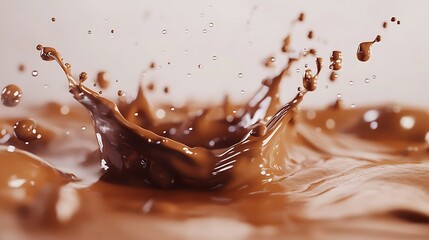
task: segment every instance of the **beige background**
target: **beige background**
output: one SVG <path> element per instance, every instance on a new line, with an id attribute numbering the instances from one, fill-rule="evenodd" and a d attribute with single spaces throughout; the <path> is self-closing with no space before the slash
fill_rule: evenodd
<path id="1" fill-rule="evenodd" d="M 340 92 L 347 105 L 355 104 L 359 106 L 367 104 L 394 102 L 428 108 L 429 94 L 425 92 L 429 86 L 428 73 L 429 34 L 427 30 L 429 19 L 426 13 L 428 6 L 427 1 L 372 1 L 368 0 L 352 1 L 337 0 L 327 1 L 292 0 L 252 1 L 245 0 L 227 1 L 166 1 L 56 1 L 0 0 L 0 36 L 1 68 L 0 88 L 14 82 L 24 89 L 23 103 L 30 104 L 39 101 L 73 101 L 66 89 L 66 81 L 57 64 L 41 61 L 35 49 L 36 44 L 56 47 L 72 65 L 75 74 L 85 70 L 92 79 L 98 70 L 106 70 L 113 84 L 107 94 L 112 97 L 117 90 L 122 89 L 130 96 L 134 95 L 141 74 L 151 61 L 156 61 L 158 68 L 146 75 L 144 82 L 155 81 L 158 88 L 149 98 L 175 102 L 180 105 L 187 98 L 208 101 L 219 99 L 227 92 L 237 101 L 243 101 L 254 92 L 263 78 L 279 72 L 280 68 L 267 69 L 261 63 L 269 55 L 276 56 L 276 66 L 282 66 L 286 59 L 279 51 L 283 37 L 291 31 L 290 24 L 302 10 L 308 15 L 305 23 L 297 25 L 293 30 L 293 48 L 298 49 L 318 47 L 320 56 L 325 57 L 325 69 L 320 78 L 318 90 L 305 98 L 305 105 L 322 106 L 335 100 Z M 342 50 L 344 57 L 344 67 L 337 82 L 333 84 L 328 81 L 327 61 L 331 50 Z M 314 69 L 314 61 L 306 58 L 293 69 L 300 68 L 300 73 L 294 72 L 283 84 L 282 99 L 289 99 L 300 84 L 305 63 Z M 369 62 L 360 64 L 354 55 L 359 42 L 372 40 L 378 33 L 383 36 L 382 42 L 373 47 L 373 56 Z M 393 16 L 401 20 L 401 25 L 390 24 L 386 30 L 380 26 Z M 305 37 L 310 28 L 315 34 L 315 40 L 310 41 Z M 17 68 L 21 62 L 27 67 L 25 73 L 18 73 Z M 168 96 L 162 93 L 163 86 L 170 86 L 171 92 Z M 38 70 L 39 76 L 31 77 L 31 70 Z M 367 77 L 371 78 L 370 84 L 364 81 Z M 51 21 L 52 16 L 56 18 L 56 22 Z"/>

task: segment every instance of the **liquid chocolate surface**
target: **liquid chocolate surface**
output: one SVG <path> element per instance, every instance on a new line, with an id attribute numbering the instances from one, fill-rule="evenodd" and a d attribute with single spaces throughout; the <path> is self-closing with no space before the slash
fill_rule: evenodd
<path id="1" fill-rule="evenodd" d="M 263 81 L 260 87 L 245 104 L 231 103 L 227 96 L 222 104 L 205 106 L 189 104 L 181 108 L 174 108 L 166 104 L 150 105 L 145 92 L 155 87 L 146 88 L 140 85 L 136 99 L 130 99 L 120 90 L 116 102 L 103 97 L 86 86 L 87 73 L 81 73 L 78 80 L 74 79 L 71 65 L 66 63 L 55 48 L 37 45 L 41 58 L 46 61 L 56 61 L 65 73 L 71 95 L 78 102 L 70 105 L 61 105 L 55 102 L 23 108 L 8 108 L 0 114 L 0 239 L 90 239 L 94 238 L 113 239 L 124 237 L 131 239 L 374 239 L 429 239 L 429 111 L 394 104 L 352 108 L 344 108 L 341 98 L 324 109 L 300 109 L 299 105 L 311 91 L 316 91 L 319 74 L 323 69 L 323 61 L 314 49 L 290 57 L 278 75 Z M 309 68 L 304 71 L 302 78 L 303 87 L 288 103 L 281 103 L 279 97 L 281 83 L 300 58 L 315 60 L 316 74 Z M 359 44 L 358 59 L 366 62 L 370 56 L 370 48 L 376 41 Z M 340 70 L 342 66 L 342 53 L 335 50 L 330 58 L 332 70 Z M 287 54 L 290 48 L 291 36 L 285 38 L 281 50 Z M 105 80 L 103 71 L 96 78 L 99 85 Z M 302 13 L 295 22 L 303 22 L 306 16 Z M 272 56 L 270 62 L 282 63 Z"/>

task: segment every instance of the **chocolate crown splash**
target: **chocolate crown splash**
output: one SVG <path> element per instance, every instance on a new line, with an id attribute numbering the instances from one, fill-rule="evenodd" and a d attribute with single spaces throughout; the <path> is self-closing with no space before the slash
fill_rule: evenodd
<path id="1" fill-rule="evenodd" d="M 216 116 L 214 108 L 205 108 L 196 116 L 186 115 L 186 121 L 162 123 L 154 120 L 141 87 L 137 97 L 131 104 L 118 108 L 116 104 L 83 85 L 83 81 L 77 81 L 72 77 L 70 64 L 64 63 L 59 53 L 53 48 L 37 45 L 41 58 L 46 61 L 57 61 L 67 76 L 70 91 L 76 100 L 87 108 L 93 121 L 100 152 L 102 166 L 105 171 L 105 178 L 127 184 L 149 185 L 163 188 L 178 187 L 187 187 L 212 189 L 224 186 L 237 187 L 249 184 L 258 184 L 275 181 L 285 176 L 286 159 L 274 157 L 280 151 L 285 151 L 283 139 L 289 121 L 293 116 L 297 106 L 302 100 L 307 90 L 300 91 L 292 101 L 281 107 L 278 96 L 280 82 L 288 73 L 290 66 L 296 59 L 291 58 L 283 71 L 275 78 L 266 80 L 250 101 L 233 114 L 228 114 L 229 103 L 226 101 L 223 107 L 224 112 L 222 116 Z M 306 78 L 313 91 L 317 77 Z M 136 120 L 134 113 L 138 113 L 139 118 Z"/>

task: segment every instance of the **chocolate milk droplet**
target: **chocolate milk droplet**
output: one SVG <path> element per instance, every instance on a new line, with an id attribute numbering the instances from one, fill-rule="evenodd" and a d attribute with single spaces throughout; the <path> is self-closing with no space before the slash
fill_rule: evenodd
<path id="1" fill-rule="evenodd" d="M 79 76 L 79 82 L 82 83 L 86 81 L 88 77 L 86 72 L 81 72 Z"/>
<path id="2" fill-rule="evenodd" d="M 274 65 L 275 60 L 276 62 L 276 58 L 272 56 L 270 57 L 268 57 L 265 62 L 264 65 L 267 67 L 273 67 Z"/>
<path id="3" fill-rule="evenodd" d="M 22 93 L 20 88 L 16 85 L 12 84 L 7 86 L 2 90 L 1 95 L 1 101 L 4 106 L 11 107 L 17 106 L 20 102 L 22 97 Z"/>
<path id="4" fill-rule="evenodd" d="M 313 39 L 314 35 L 313 31 L 309 31 L 307 35 L 307 36 L 309 39 Z"/>
<path id="5" fill-rule="evenodd" d="M 107 75 L 105 71 L 99 71 L 97 75 L 96 82 L 99 87 L 103 89 L 107 89 L 108 88 L 110 84 L 109 80 L 107 80 L 106 75 Z"/>
<path id="6" fill-rule="evenodd" d="M 338 78 L 338 74 L 334 71 L 332 71 L 330 75 L 330 78 L 328 78 L 332 81 L 334 81 Z"/>
<path id="7" fill-rule="evenodd" d="M 54 18 L 53 16 L 51 19 L 52 22 L 55 22 L 56 20 L 55 16 Z"/>
<path id="8" fill-rule="evenodd" d="M 117 95 L 119 96 L 123 96 L 123 94 L 124 94 L 122 90 L 118 90 Z"/>
<path id="9" fill-rule="evenodd" d="M 163 91 L 165 92 L 163 93 L 167 93 L 165 94 L 169 93 L 169 88 L 168 87 L 164 87 Z"/>
<path id="10" fill-rule="evenodd" d="M 15 123 L 14 128 L 14 132 L 16 137 L 20 140 L 24 142 L 30 142 L 40 138 L 42 136 L 38 133 L 37 129 L 37 125 L 33 120 L 29 119 L 25 120 L 22 120 Z"/>
<path id="11" fill-rule="evenodd" d="M 357 57 L 359 61 L 365 62 L 369 60 L 371 56 L 371 47 L 374 43 L 382 41 L 381 40 L 381 36 L 379 35 L 378 34 L 374 41 L 370 42 L 364 42 L 360 43 L 357 52 Z"/>
<path id="12" fill-rule="evenodd" d="M 394 22 L 398 19 L 396 17 L 392 17 L 391 20 L 391 22 Z"/>
<path id="13" fill-rule="evenodd" d="M 383 23 L 382 27 L 385 28 L 387 28 L 388 23 L 387 22 L 383 22 Z"/>
<path id="14" fill-rule="evenodd" d="M 25 70 L 25 65 L 23 64 L 19 64 L 18 69 L 19 72 L 24 72 Z"/>
<path id="15" fill-rule="evenodd" d="M 321 70 L 323 65 L 323 61 L 322 58 L 317 58 L 316 60 L 317 70 L 316 74 L 313 76 L 311 69 L 306 69 L 303 78 L 303 84 L 304 88 L 308 91 L 313 91 L 316 89 L 317 85 L 317 79 L 319 74 Z"/>
<path id="16" fill-rule="evenodd" d="M 329 68 L 334 70 L 337 71 L 341 69 L 342 67 L 342 52 L 340 51 L 333 51 L 330 58 L 331 64 Z"/>
<path id="17" fill-rule="evenodd" d="M 300 13 L 300 15 L 298 17 L 298 21 L 303 22 L 305 19 L 305 13 Z"/>

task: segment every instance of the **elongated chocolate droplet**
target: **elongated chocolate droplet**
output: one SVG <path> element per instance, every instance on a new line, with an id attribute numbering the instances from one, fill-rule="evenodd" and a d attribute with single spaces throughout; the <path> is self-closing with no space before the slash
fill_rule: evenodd
<path id="1" fill-rule="evenodd" d="M 336 71 L 341 69 L 342 67 L 342 52 L 340 51 L 333 51 L 331 57 L 330 56 L 331 64 L 329 68 L 334 70 Z"/>
<path id="2" fill-rule="evenodd" d="M 313 91 L 316 89 L 317 85 L 317 79 L 319 74 L 321 70 L 323 65 L 323 61 L 322 58 L 317 58 L 316 61 L 317 69 L 317 73 L 313 76 L 311 69 L 306 69 L 303 78 L 303 84 L 304 88 L 308 91 Z"/>
<path id="3" fill-rule="evenodd" d="M 380 42 L 381 40 L 381 36 L 379 35 L 378 34 L 374 41 L 370 42 L 364 42 L 360 43 L 357 52 L 357 57 L 359 61 L 365 62 L 369 60 L 371 56 L 371 46 L 376 42 Z"/>

